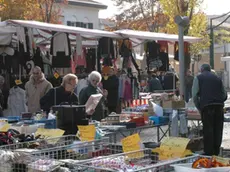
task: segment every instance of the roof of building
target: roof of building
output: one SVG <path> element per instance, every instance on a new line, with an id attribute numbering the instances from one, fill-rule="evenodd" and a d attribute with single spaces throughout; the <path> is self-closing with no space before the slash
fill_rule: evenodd
<path id="1" fill-rule="evenodd" d="M 102 9 L 107 9 L 107 5 L 101 3 L 94 0 L 68 0 L 68 4 L 71 5 L 81 6 L 90 7 Z"/>

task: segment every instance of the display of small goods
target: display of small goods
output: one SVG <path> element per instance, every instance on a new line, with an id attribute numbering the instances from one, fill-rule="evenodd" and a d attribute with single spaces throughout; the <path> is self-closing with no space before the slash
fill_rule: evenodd
<path id="1" fill-rule="evenodd" d="M 187 112 L 190 113 L 199 113 L 199 112 L 196 107 L 187 107 Z"/>
<path id="2" fill-rule="evenodd" d="M 226 167 L 229 167 L 229 171 L 230 169 L 230 164 L 229 160 L 223 158 L 215 157 L 209 157 L 211 158 L 205 157 L 199 157 L 198 159 L 193 162 L 192 167 L 194 169 L 210 168 Z"/>
<path id="3" fill-rule="evenodd" d="M 98 168 L 103 169 L 107 169 L 111 171 L 115 170 L 117 171 L 128 172 L 137 171 L 142 169 L 150 165 L 151 163 L 151 159 L 146 159 L 138 160 L 130 160 L 128 157 L 124 156 L 119 156 L 121 157 L 111 158 L 110 157 L 96 160 L 93 160 L 91 163 L 87 164 L 89 166 Z"/>
<path id="4" fill-rule="evenodd" d="M 133 119 L 143 117 L 143 113 L 141 112 L 129 112 L 131 113 L 126 112 L 122 112 L 122 114 L 120 114 L 120 122 L 129 122 Z"/>
<path id="5" fill-rule="evenodd" d="M 115 113 L 111 113 L 108 117 L 107 116 L 105 120 L 107 124 L 119 123 L 120 121 L 120 115 Z"/>
<path id="6" fill-rule="evenodd" d="M 36 171 L 43 172 L 52 171 L 58 168 L 59 166 L 60 168 L 60 163 L 58 161 L 50 160 L 44 160 L 40 159 L 32 163 L 28 164 L 28 170 L 29 172 Z"/>
<path id="7" fill-rule="evenodd" d="M 122 110 L 122 113 L 131 112 L 147 112 L 148 110 L 148 106 L 150 105 L 147 104 L 142 105 L 133 107 L 128 107 Z"/>

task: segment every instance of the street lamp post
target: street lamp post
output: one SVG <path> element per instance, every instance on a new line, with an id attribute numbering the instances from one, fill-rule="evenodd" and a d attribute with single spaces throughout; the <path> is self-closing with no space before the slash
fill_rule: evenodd
<path id="1" fill-rule="evenodd" d="M 188 17 L 187 16 L 183 17 L 181 16 L 176 16 L 174 19 L 175 23 L 178 25 L 179 35 L 179 70 L 180 86 L 180 94 L 181 98 L 184 98 L 185 92 L 185 66 L 184 49 L 184 30 L 186 26 L 188 26 L 190 21 Z"/>
<path id="2" fill-rule="evenodd" d="M 216 17 L 210 19 L 210 29 L 209 27 L 210 31 L 210 65 L 214 70 L 214 29 L 218 27 L 228 20 L 230 17 L 230 16 L 226 17 L 222 22 L 217 25 L 213 27 L 213 20 L 221 18 L 226 16 L 230 14 L 230 11 L 220 16 Z"/>
<path id="3" fill-rule="evenodd" d="M 212 19 L 210 19 L 210 65 L 214 70 L 214 29 L 212 25 Z"/>

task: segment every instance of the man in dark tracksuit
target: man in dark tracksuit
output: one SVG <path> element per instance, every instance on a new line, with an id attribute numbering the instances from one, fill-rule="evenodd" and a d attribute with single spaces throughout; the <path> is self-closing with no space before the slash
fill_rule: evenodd
<path id="1" fill-rule="evenodd" d="M 201 74 L 194 78 L 192 90 L 192 95 L 194 103 L 198 110 L 200 111 L 203 125 L 204 151 L 205 155 L 219 155 L 219 151 L 222 141 L 223 126 L 224 118 L 224 110 L 223 112 L 224 103 L 227 98 L 227 94 L 222 82 L 220 78 L 211 72 L 211 67 L 207 64 L 203 64 L 201 67 Z"/>

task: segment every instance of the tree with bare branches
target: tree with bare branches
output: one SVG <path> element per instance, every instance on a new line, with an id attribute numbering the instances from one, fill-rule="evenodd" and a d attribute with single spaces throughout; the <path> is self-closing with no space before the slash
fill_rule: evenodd
<path id="1" fill-rule="evenodd" d="M 137 30 L 142 30 L 158 32 L 160 27 L 164 26 L 166 19 L 162 12 L 160 7 L 159 0 L 113 0 L 118 8 L 122 11 L 119 15 L 116 16 L 116 20 L 121 27 L 131 28 L 135 28 Z"/>

